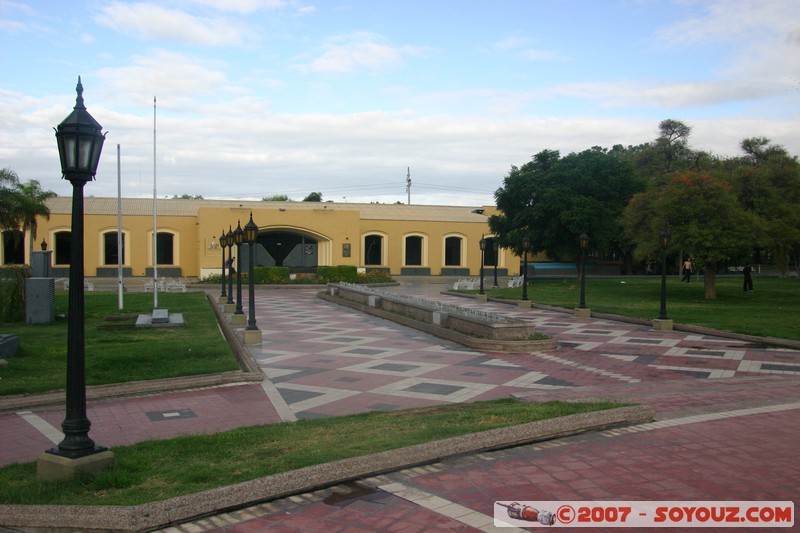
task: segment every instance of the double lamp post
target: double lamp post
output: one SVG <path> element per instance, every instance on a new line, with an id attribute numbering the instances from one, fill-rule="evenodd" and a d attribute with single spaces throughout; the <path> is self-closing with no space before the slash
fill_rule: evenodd
<path id="1" fill-rule="evenodd" d="M 221 292 L 218 302 L 223 305 L 226 312 L 232 312 L 231 319 L 231 325 L 247 325 L 243 334 L 243 340 L 245 344 L 261 344 L 261 333 L 256 324 L 255 313 L 254 287 L 255 279 L 254 273 L 256 249 L 259 227 L 255 224 L 251 211 L 248 223 L 242 229 L 241 222 L 237 220 L 237 227 L 234 231 L 230 225 L 227 233 L 223 230 L 219 238 L 222 254 Z M 242 269 L 241 250 L 244 243 L 249 245 L 248 253 L 249 317 L 245 317 L 242 304 Z M 233 278 L 236 274 L 236 301 L 233 300 Z M 233 269 L 234 245 L 237 251 L 235 273 L 231 271 Z M 229 251 L 226 261 L 226 247 Z M 227 271 L 227 292 L 226 289 L 226 269 Z"/>

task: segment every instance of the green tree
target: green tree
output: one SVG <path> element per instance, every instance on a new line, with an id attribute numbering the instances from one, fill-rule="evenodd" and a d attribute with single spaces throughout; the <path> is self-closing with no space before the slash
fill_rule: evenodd
<path id="1" fill-rule="evenodd" d="M 18 205 L 17 207 L 23 232 L 28 231 L 29 239 L 28 238 L 29 257 L 33 251 L 34 243 L 36 239 L 38 226 L 37 221 L 37 216 L 49 220 L 50 215 L 50 211 L 47 205 L 47 200 L 56 196 L 55 192 L 42 190 L 39 181 L 30 179 L 27 183 L 17 185 L 18 195 Z"/>
<path id="2" fill-rule="evenodd" d="M 261 201 L 285 202 L 290 201 L 290 200 L 288 196 L 284 194 L 277 194 L 269 197 L 263 197 Z"/>
<path id="3" fill-rule="evenodd" d="M 18 195 L 19 179 L 16 172 L 8 168 L 4 168 L 0 170 L 0 229 L 10 230 L 19 228 L 21 224 L 18 207 L 19 201 Z"/>
<path id="4" fill-rule="evenodd" d="M 533 156 L 532 160 L 521 167 L 512 167 L 503 184 L 495 193 L 499 213 L 488 218 L 490 229 L 496 235 L 501 246 L 512 248 L 520 255 L 523 236 L 529 238 L 532 252 L 546 252 L 549 257 L 557 260 L 563 257 L 574 257 L 578 252 L 578 236 L 585 231 L 591 238 L 591 248 L 603 252 L 624 252 L 626 247 L 622 240 L 621 213 L 630 198 L 635 192 L 643 190 L 643 184 L 634 179 L 633 170 L 629 163 L 601 148 L 595 148 L 561 158 L 558 151 L 545 150 Z"/>
<path id="5" fill-rule="evenodd" d="M 747 154 L 745 163 L 738 166 L 734 174 L 735 189 L 739 199 L 744 207 L 759 217 L 764 228 L 763 240 L 759 244 L 769 251 L 775 264 L 782 276 L 786 275 L 792 250 L 800 244 L 800 211 L 796 208 L 800 201 L 800 165 L 796 158 L 790 157 L 783 146 L 771 145 L 769 139 L 761 137 L 742 140 L 741 149 Z"/>
<path id="6" fill-rule="evenodd" d="M 173 195 L 173 199 L 200 199 L 200 200 L 204 199 L 202 195 L 195 195 L 183 194 L 179 196 L 177 195 Z"/>
<path id="7" fill-rule="evenodd" d="M 320 192 L 310 192 L 303 200 L 303 202 L 322 202 L 322 193 Z"/>
<path id="8" fill-rule="evenodd" d="M 688 139 L 691 132 L 691 127 L 680 121 L 672 119 L 662 120 L 659 126 L 660 135 L 655 142 L 655 149 L 663 162 L 663 172 L 672 172 L 677 161 L 692 159 L 692 153 L 688 146 Z"/>
<path id="9" fill-rule="evenodd" d="M 728 262 L 742 257 L 747 254 L 758 241 L 762 234 L 760 220 L 751 212 L 743 208 L 727 180 L 691 171 L 682 171 L 671 174 L 663 187 L 652 187 L 649 191 L 637 194 L 632 198 L 624 212 L 624 222 L 627 237 L 636 245 L 635 256 L 640 259 L 661 257 L 658 245 L 658 234 L 667 226 L 672 236 L 669 252 L 688 251 L 696 266 L 704 271 L 704 293 L 706 299 L 716 299 L 716 274 L 718 268 Z"/>

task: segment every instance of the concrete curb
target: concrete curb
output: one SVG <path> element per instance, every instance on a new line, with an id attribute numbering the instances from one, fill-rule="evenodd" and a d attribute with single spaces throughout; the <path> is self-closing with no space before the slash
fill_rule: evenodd
<path id="1" fill-rule="evenodd" d="M 97 400 L 201 388 L 206 388 L 235 383 L 263 382 L 264 377 L 260 367 L 246 348 L 211 295 L 207 291 L 206 296 L 212 308 L 220 328 L 226 340 L 234 350 L 237 359 L 243 370 L 211 374 L 145 381 L 140 381 L 87 387 L 86 392 L 87 400 Z M 0 412 L 65 404 L 65 390 L 61 390 L 35 395 L 20 395 L 0 397 Z"/>
<path id="2" fill-rule="evenodd" d="M 433 463 L 447 458 L 528 444 L 587 432 L 648 422 L 654 419 L 654 410 L 648 406 L 640 405 L 572 415 L 492 430 L 304 468 L 215 489 L 156 502 L 131 506 L 0 505 L 0 524 L 6 527 L 39 528 L 51 528 L 58 531 L 63 530 L 130 532 L 143 532 L 267 501 L 316 490 L 338 484 L 415 466 Z"/>
<path id="3" fill-rule="evenodd" d="M 733 339 L 758 344 L 800 349 L 800 340 L 786 339 L 771 337 L 765 337 L 739 333 L 688 324 L 673 323 L 674 330 Z M 646 319 L 593 311 L 591 317 L 647 326 L 652 326 L 653 319 Z M 573 315 L 575 310 L 543 304 L 532 303 L 533 308 Z M 517 300 L 512 300 L 490 297 L 487 301 L 510 305 L 517 305 Z M 445 290 L 440 293 L 447 295 L 473 299 L 474 295 Z"/>

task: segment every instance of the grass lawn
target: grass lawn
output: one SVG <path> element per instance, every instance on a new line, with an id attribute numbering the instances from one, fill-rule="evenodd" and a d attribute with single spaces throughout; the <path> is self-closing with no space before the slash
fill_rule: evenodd
<path id="1" fill-rule="evenodd" d="M 138 314 L 152 312 L 152 294 L 132 293 L 124 295 L 124 311 L 118 311 L 117 293 L 86 292 L 85 297 L 85 344 L 87 385 L 93 385 L 184 376 L 238 370 L 239 366 L 231 349 L 221 334 L 211 306 L 203 293 L 196 292 L 159 294 L 159 307 L 183 314 L 185 325 L 181 327 L 157 328 L 133 328 Z M 8 365 L 0 366 L 0 395 L 32 394 L 65 388 L 66 372 L 68 294 L 64 292 L 56 292 L 56 321 L 52 324 L 28 325 L 24 323 L 4 323 L 1 332 L 18 335 L 21 348 L 15 356 L 8 358 Z"/>
<path id="2" fill-rule="evenodd" d="M 373 412 L 349 416 L 248 427 L 210 435 L 186 436 L 167 440 L 147 441 L 128 446 L 114 447 L 115 465 L 94 477 L 88 476 L 70 481 L 43 483 L 36 482 L 36 463 L 14 464 L 0 468 L 0 504 L 43 504 L 130 505 L 160 500 L 237 483 L 304 467 L 492 429 L 572 414 L 619 407 L 626 404 L 607 402 L 576 403 L 552 402 L 533 404 L 513 399 L 419 408 L 390 412 Z"/>
<path id="3" fill-rule="evenodd" d="M 677 323 L 692 324 L 747 334 L 800 340 L 800 279 L 756 278 L 753 292 L 743 292 L 741 276 L 717 278 L 717 297 L 714 301 L 704 299 L 703 279 L 694 279 L 687 285 L 674 276 L 667 279 L 667 316 Z M 586 278 L 586 306 L 594 311 L 648 319 L 658 318 L 660 306 L 661 278 L 622 277 L 624 278 L 598 279 Z M 580 295 L 580 284 L 574 278 L 565 280 L 534 280 L 528 290 L 528 298 L 535 303 L 557 306 L 571 309 L 578 306 Z M 499 288 L 486 290 L 489 296 L 520 300 L 522 289 Z"/>

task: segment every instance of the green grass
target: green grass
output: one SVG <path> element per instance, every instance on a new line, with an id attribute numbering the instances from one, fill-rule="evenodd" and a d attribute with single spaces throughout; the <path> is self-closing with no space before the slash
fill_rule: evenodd
<path id="1" fill-rule="evenodd" d="M 36 463 L 16 464 L 0 468 L 0 504 L 132 505 L 171 498 L 309 466 L 487 430 L 572 414 L 619 407 L 626 404 L 611 402 L 552 402 L 533 404 L 513 399 L 419 408 L 392 412 L 373 412 L 342 417 L 250 427 L 209 435 L 186 436 L 168 440 L 152 441 L 114 448 L 115 462 L 113 467 L 95 476 L 86 476 L 70 481 L 42 483 L 36 481 Z"/>
<path id="2" fill-rule="evenodd" d="M 124 295 L 124 311 L 118 311 L 117 293 L 85 293 L 85 345 L 87 385 L 94 385 L 204 374 L 240 369 L 236 359 L 220 331 L 210 303 L 201 292 L 159 294 L 159 307 L 183 314 L 185 325 L 181 327 L 157 328 L 134 328 L 137 314 L 152 312 L 152 294 L 132 293 Z M 21 348 L 15 356 L 8 358 L 8 365 L 0 366 L 0 395 L 32 394 L 65 388 L 67 340 L 67 293 L 59 292 L 56 296 L 56 321 L 52 324 L 28 325 L 24 323 L 4 323 L 1 332 L 19 335 Z"/>
<path id="3" fill-rule="evenodd" d="M 667 279 L 667 316 L 677 323 L 700 325 L 717 329 L 754 335 L 800 340 L 800 281 L 796 279 L 756 278 L 754 292 L 743 292 L 741 277 L 717 277 L 717 299 L 705 300 L 703 279 L 695 279 L 689 284 L 681 283 L 676 276 Z M 646 278 L 623 278 L 601 279 L 586 278 L 586 304 L 593 312 L 610 313 L 626 316 L 653 319 L 659 316 L 661 281 L 660 277 Z M 534 280 L 528 290 L 528 298 L 535 303 L 551 305 L 571 309 L 578 306 L 580 286 L 575 278 L 564 280 Z M 488 296 L 511 299 L 521 299 L 521 289 L 498 288 L 486 290 Z"/>

